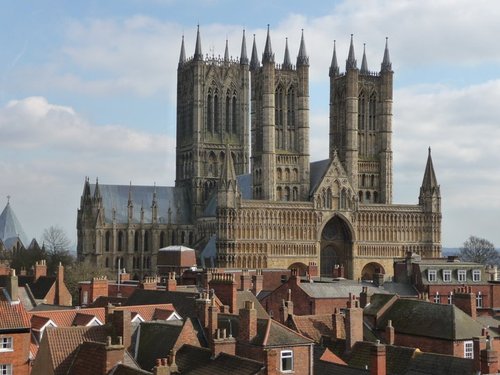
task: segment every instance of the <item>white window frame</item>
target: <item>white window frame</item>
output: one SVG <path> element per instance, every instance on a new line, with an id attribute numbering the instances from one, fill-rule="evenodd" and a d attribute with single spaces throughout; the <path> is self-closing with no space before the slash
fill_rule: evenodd
<path id="1" fill-rule="evenodd" d="M 483 296 L 481 292 L 482 291 L 479 291 L 476 296 L 476 307 L 479 308 L 483 308 Z"/>
<path id="2" fill-rule="evenodd" d="M 453 304 L 453 292 L 450 292 L 447 298 L 448 302 L 448 304 Z"/>
<path id="3" fill-rule="evenodd" d="M 434 303 L 440 303 L 440 296 L 439 292 L 435 292 L 437 293 L 435 294 L 433 299 Z"/>
<path id="4" fill-rule="evenodd" d="M 437 271 L 435 270 L 428 270 L 428 281 L 431 282 L 436 282 L 437 280 Z"/>
<path id="5" fill-rule="evenodd" d="M 452 280 L 452 271 L 450 270 L 443 270 L 443 282 L 451 282 Z"/>
<path id="6" fill-rule="evenodd" d="M 0 375 L 12 375 L 12 364 L 8 364 L 2 363 L 4 364 L 0 364 Z"/>
<path id="7" fill-rule="evenodd" d="M 294 368 L 293 351 L 291 350 L 282 350 L 280 353 L 280 368 L 281 372 L 292 372 Z M 291 368 L 284 368 L 284 360 L 286 360 L 289 359 L 291 360 Z"/>
<path id="8" fill-rule="evenodd" d="M 481 280 L 481 270 L 475 269 L 472 272 L 472 281 L 475 282 L 480 282 Z"/>
<path id="9" fill-rule="evenodd" d="M 458 275 L 457 273 L 458 279 L 458 281 L 461 282 L 465 282 L 467 277 L 467 271 L 465 270 L 458 270 Z"/>
<path id="10" fill-rule="evenodd" d="M 0 339 L 0 352 L 11 352 L 14 350 L 13 347 L 13 337 L 11 336 L 1 336 Z"/>
<path id="11" fill-rule="evenodd" d="M 466 358 L 473 359 L 474 357 L 473 341 L 471 340 L 466 340 L 468 341 L 464 341 L 464 358 Z"/>

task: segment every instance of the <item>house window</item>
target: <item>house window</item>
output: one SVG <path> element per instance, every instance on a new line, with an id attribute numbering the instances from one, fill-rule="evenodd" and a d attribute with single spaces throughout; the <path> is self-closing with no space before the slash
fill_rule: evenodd
<path id="1" fill-rule="evenodd" d="M 466 280 L 466 270 L 458 270 L 458 281 L 461 282 L 465 282 Z"/>
<path id="2" fill-rule="evenodd" d="M 437 274 L 436 270 L 428 270 L 428 281 L 431 282 L 436 282 L 437 278 Z"/>
<path id="3" fill-rule="evenodd" d="M 0 364 L 0 375 L 12 375 L 12 365 L 10 364 Z"/>
<path id="4" fill-rule="evenodd" d="M 474 359 L 473 352 L 473 341 L 471 340 L 464 342 L 464 358 Z"/>
<path id="5" fill-rule="evenodd" d="M 451 270 L 443 270 L 443 281 L 446 282 L 451 282 Z"/>
<path id="6" fill-rule="evenodd" d="M 13 338 L 10 336 L 2 336 L 4 337 L 0 337 L 0 352 L 7 351 L 13 351 Z"/>
<path id="7" fill-rule="evenodd" d="M 481 270 L 474 270 L 472 271 L 473 281 L 476 282 L 481 281 Z"/>
<path id="8" fill-rule="evenodd" d="M 453 302 L 453 292 L 450 292 L 449 296 L 448 294 L 448 304 L 452 304 Z"/>
<path id="9" fill-rule="evenodd" d="M 479 291 L 476 296 L 476 307 L 478 308 L 482 308 L 483 306 L 483 296 L 480 291 Z"/>
<path id="10" fill-rule="evenodd" d="M 289 372 L 293 371 L 293 352 L 290 350 L 285 350 L 281 351 L 281 371 L 284 372 Z"/>
<path id="11" fill-rule="evenodd" d="M 440 303 L 440 297 L 439 292 L 436 292 L 435 296 L 434 297 L 434 303 Z"/>

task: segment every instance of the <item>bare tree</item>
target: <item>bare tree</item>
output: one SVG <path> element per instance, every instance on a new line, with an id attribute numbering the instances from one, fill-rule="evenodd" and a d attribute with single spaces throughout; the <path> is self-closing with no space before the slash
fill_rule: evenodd
<path id="1" fill-rule="evenodd" d="M 70 252 L 71 242 L 62 228 L 58 226 L 51 226 L 44 230 L 42 237 L 44 249 L 47 255 L 47 264 L 49 273 L 55 272 L 59 263 L 65 266 L 72 264 L 74 260 Z"/>
<path id="2" fill-rule="evenodd" d="M 464 243 L 460 249 L 459 256 L 462 261 L 467 261 L 490 265 L 499 264 L 500 260 L 499 254 L 494 245 L 488 240 L 471 235 Z"/>

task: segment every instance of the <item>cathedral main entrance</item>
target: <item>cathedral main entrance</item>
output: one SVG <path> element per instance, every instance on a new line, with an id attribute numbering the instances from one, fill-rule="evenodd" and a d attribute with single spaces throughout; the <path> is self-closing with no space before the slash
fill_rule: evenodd
<path id="1" fill-rule="evenodd" d="M 336 276 L 342 273 L 344 277 L 346 277 L 349 263 L 352 258 L 352 234 L 346 222 L 338 216 L 334 216 L 325 226 L 322 231 L 321 240 L 320 267 L 320 273 L 322 277 L 333 277 L 335 272 Z"/>

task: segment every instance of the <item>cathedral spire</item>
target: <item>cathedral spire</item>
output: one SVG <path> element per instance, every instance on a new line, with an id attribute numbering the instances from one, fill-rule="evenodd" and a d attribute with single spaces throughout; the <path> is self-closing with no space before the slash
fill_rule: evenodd
<path id="1" fill-rule="evenodd" d="M 85 201 L 86 200 L 91 198 L 90 186 L 89 179 L 88 177 L 85 177 L 84 189 L 83 190 L 82 197 Z"/>
<path id="2" fill-rule="evenodd" d="M 304 30 L 302 29 L 301 41 L 300 43 L 299 52 L 297 58 L 297 66 L 305 65 L 309 65 L 309 59 L 307 55 L 305 44 L 304 35 Z"/>
<path id="3" fill-rule="evenodd" d="M 157 195 L 156 182 L 154 182 L 153 194 L 152 201 L 152 206 L 155 207 L 157 206 Z"/>
<path id="4" fill-rule="evenodd" d="M 128 195 L 128 207 L 133 206 L 132 193 L 132 184 L 130 180 Z"/>
<path id="5" fill-rule="evenodd" d="M 185 49 L 184 42 L 184 36 L 183 34 L 182 38 L 180 54 L 179 61 L 179 65 L 185 63 L 186 59 Z"/>
<path id="6" fill-rule="evenodd" d="M 256 44 L 255 34 L 254 33 L 252 52 L 250 64 L 250 68 L 251 70 L 255 70 L 259 68 L 260 67 L 260 63 L 258 57 L 257 49 Z"/>
<path id="7" fill-rule="evenodd" d="M 337 60 L 336 51 L 336 42 L 334 39 L 334 45 L 333 52 L 330 69 L 330 76 L 335 76 L 339 74 L 339 68 Z"/>
<path id="8" fill-rule="evenodd" d="M 346 71 L 353 69 L 357 69 L 357 62 L 355 58 L 354 48 L 353 39 L 353 34 L 351 34 L 350 48 L 349 49 L 348 58 L 346 61 Z"/>
<path id="9" fill-rule="evenodd" d="M 286 38 L 285 51 L 284 55 L 284 59 L 282 67 L 284 69 L 292 69 L 292 66 L 289 52 L 288 43 L 288 38 Z"/>
<path id="10" fill-rule="evenodd" d="M 435 188 L 439 186 L 437 182 L 437 180 L 433 166 L 432 158 L 431 153 L 431 148 L 429 147 L 428 151 L 428 155 L 424 176 L 422 184 L 422 187 L 427 189 L 431 189 Z"/>
<path id="11" fill-rule="evenodd" d="M 249 61 L 248 60 L 247 54 L 246 43 L 245 30 L 243 30 L 242 43 L 241 47 L 240 62 L 241 65 L 248 65 Z"/>
<path id="12" fill-rule="evenodd" d="M 383 60 L 381 64 L 381 71 L 383 72 L 387 72 L 392 71 L 392 64 L 390 60 L 389 50 L 388 45 L 388 39 L 386 36 L 386 40 L 384 54 Z"/>
<path id="13" fill-rule="evenodd" d="M 363 55 L 361 67 L 360 73 L 363 74 L 369 74 L 368 66 L 367 62 L 366 53 L 366 45 L 364 42 L 363 47 Z"/>
<path id="14" fill-rule="evenodd" d="M 267 35 L 265 47 L 262 59 L 263 64 L 264 63 L 274 63 L 274 55 L 272 51 L 271 41 L 270 34 L 269 24 L 268 23 L 267 31 Z"/>
<path id="15" fill-rule="evenodd" d="M 229 62 L 229 57 L 228 44 L 228 40 L 226 37 L 225 51 L 224 56 L 224 60 L 225 62 Z"/>
<path id="16" fill-rule="evenodd" d="M 433 166 L 431 154 L 431 149 L 429 146 L 427 161 L 423 179 L 421 188 L 420 189 L 419 204 L 424 206 L 424 210 L 436 211 L 440 211 L 440 187 L 437 182 L 437 180 Z"/>
<path id="17" fill-rule="evenodd" d="M 96 181 L 94 193 L 94 200 L 99 200 L 101 199 L 100 186 L 99 188 L 98 178 L 96 178 Z"/>
<path id="18" fill-rule="evenodd" d="M 224 163 L 223 168 L 221 174 L 221 182 L 223 186 L 228 186 L 232 182 L 236 183 L 236 175 L 233 161 L 231 151 L 229 145 L 227 143 L 226 148 Z"/>
<path id="19" fill-rule="evenodd" d="M 202 61 L 203 59 L 203 57 L 201 45 L 201 40 L 200 35 L 199 24 L 197 27 L 197 31 L 196 44 L 195 51 L 193 59 L 196 61 Z"/>

